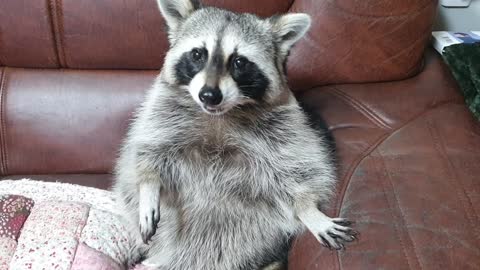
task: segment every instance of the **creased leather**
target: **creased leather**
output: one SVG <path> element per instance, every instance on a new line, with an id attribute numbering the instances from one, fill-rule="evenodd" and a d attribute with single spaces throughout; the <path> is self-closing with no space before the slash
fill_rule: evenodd
<path id="1" fill-rule="evenodd" d="M 312 235 L 306 233 L 295 242 L 290 257 L 290 269 L 301 270 L 328 269 L 477 269 L 480 262 L 480 238 L 478 208 L 480 204 L 480 164 L 480 126 L 466 107 L 455 82 L 439 56 L 430 51 L 427 55 L 425 70 L 417 76 L 402 81 L 366 84 L 334 85 L 308 91 L 299 95 L 299 99 L 310 105 L 315 104 L 317 109 L 324 117 L 336 140 L 340 165 L 337 194 L 329 209 L 331 215 L 346 217 L 356 222 L 355 227 L 361 234 L 359 240 L 348 246 L 346 251 L 333 252 L 321 247 Z"/>
<path id="2" fill-rule="evenodd" d="M 456 83 L 438 55 L 429 50 L 423 59 L 437 2 L 426 0 L 385 1 L 321 0 L 204 0 L 208 4 L 216 5 L 239 11 L 248 11 L 267 16 L 288 11 L 309 13 L 313 18 L 312 31 L 293 49 L 289 64 L 289 80 L 299 99 L 312 106 L 323 115 L 337 141 L 339 166 L 338 191 L 327 212 L 331 215 L 346 217 L 356 221 L 355 227 L 361 232 L 360 239 L 347 247 L 347 251 L 333 252 L 321 247 L 307 232 L 294 242 L 289 261 L 292 270 L 334 269 L 477 269 L 480 264 L 480 223 L 479 219 L 480 191 L 480 127 L 468 111 Z M 28 177 L 50 181 L 58 180 L 103 188 L 110 187 L 112 166 L 134 110 L 138 106 L 162 64 L 168 45 L 163 24 L 154 0 L 121 1 L 117 0 L 0 0 L 0 169 L 3 179 Z"/>

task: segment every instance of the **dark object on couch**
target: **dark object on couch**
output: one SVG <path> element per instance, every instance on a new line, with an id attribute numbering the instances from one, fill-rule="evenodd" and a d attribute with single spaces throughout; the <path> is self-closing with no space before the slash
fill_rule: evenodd
<path id="1" fill-rule="evenodd" d="M 456 44 L 445 48 L 443 56 L 446 62 L 450 68 L 462 91 L 467 105 L 474 115 L 480 120 L 480 43 L 474 44 Z"/>
<path id="2" fill-rule="evenodd" d="M 307 12 L 313 16 L 313 26 L 306 38 L 295 47 L 289 62 L 290 82 L 299 99 L 323 115 L 336 140 L 341 167 L 339 173 L 338 194 L 332 202 L 330 214 L 343 216 L 356 221 L 356 226 L 362 237 L 345 251 L 331 251 L 322 247 L 308 232 L 294 242 L 290 257 L 290 270 L 338 269 L 478 269 L 480 258 L 480 127 L 469 111 L 456 82 L 440 56 L 427 47 L 438 2 L 429 0 L 402 1 L 394 0 L 335 1 L 305 0 L 204 0 L 208 4 L 219 5 L 239 11 L 250 11 L 265 16 L 288 11 Z M 27 0 L 0 0 L 0 87 L 1 91 L 0 138 L 0 171 L 4 179 L 26 177 L 52 181 L 58 180 L 105 188 L 110 186 L 112 165 L 133 110 L 139 103 L 157 73 L 168 45 L 162 21 L 154 0 L 121 1 L 115 0 L 49 1 Z"/>

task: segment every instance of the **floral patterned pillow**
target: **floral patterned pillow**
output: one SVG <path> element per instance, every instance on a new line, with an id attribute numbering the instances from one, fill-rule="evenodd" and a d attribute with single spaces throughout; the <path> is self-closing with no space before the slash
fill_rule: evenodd
<path id="1" fill-rule="evenodd" d="M 14 195 L 0 195 L 0 238 L 10 238 L 16 241 L 20 233 L 21 229 L 29 214 L 34 204 L 33 200 L 22 196 Z"/>
<path id="2" fill-rule="evenodd" d="M 81 186 L 61 183 L 49 183 L 24 179 L 26 180 L 0 180 L 0 270 L 46 269 L 67 270 L 126 270 L 130 259 L 130 252 L 136 245 L 137 240 L 127 228 L 127 223 L 118 212 L 113 194 L 108 191 Z"/>

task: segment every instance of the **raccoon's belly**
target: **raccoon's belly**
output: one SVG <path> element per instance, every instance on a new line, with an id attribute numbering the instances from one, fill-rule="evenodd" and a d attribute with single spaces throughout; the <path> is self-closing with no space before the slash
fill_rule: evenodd
<path id="1" fill-rule="evenodd" d="M 247 262 L 253 265 L 268 260 L 269 253 L 277 254 L 286 245 L 289 236 L 295 234 L 300 228 L 298 221 L 294 218 L 293 213 L 290 209 L 274 208 L 265 204 L 253 205 L 246 205 L 240 202 L 217 201 L 208 203 L 203 200 L 199 201 L 194 198 L 183 198 L 183 202 L 173 207 L 171 203 L 161 203 L 161 220 L 147 257 L 153 263 L 162 265 L 167 269 L 226 269 L 233 270 L 237 267 Z"/>

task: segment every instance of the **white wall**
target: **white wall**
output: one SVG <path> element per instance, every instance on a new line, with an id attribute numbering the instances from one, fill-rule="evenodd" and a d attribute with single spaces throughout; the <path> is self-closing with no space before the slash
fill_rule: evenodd
<path id="1" fill-rule="evenodd" d="M 456 31 L 480 31 L 480 0 L 473 0 L 468 8 L 445 8 L 439 4 L 436 22 L 433 30 Z"/>

